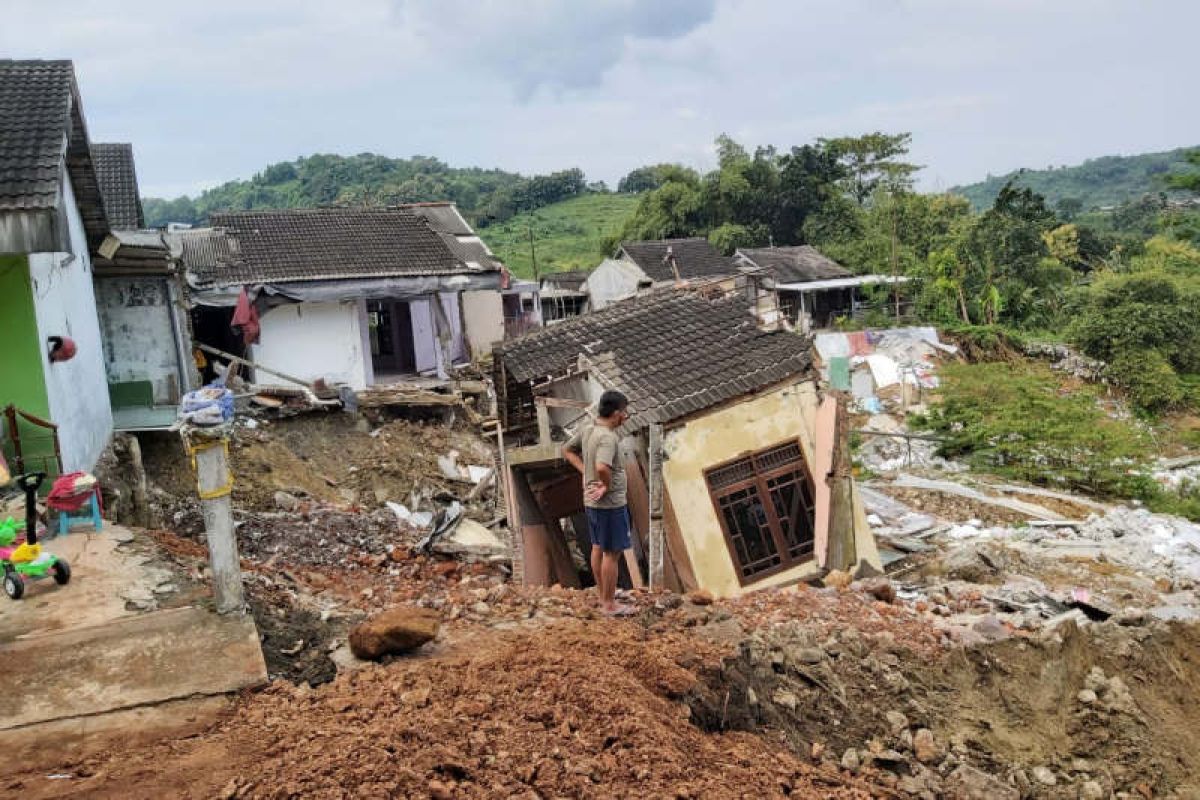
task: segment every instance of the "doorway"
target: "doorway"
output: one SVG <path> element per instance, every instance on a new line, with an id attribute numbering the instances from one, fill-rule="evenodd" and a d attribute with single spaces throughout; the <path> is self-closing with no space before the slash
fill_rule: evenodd
<path id="1" fill-rule="evenodd" d="M 367 301 L 367 313 L 373 371 L 376 376 L 411 374 L 416 372 L 416 360 L 413 342 L 411 310 L 407 302 L 387 300 Z"/>

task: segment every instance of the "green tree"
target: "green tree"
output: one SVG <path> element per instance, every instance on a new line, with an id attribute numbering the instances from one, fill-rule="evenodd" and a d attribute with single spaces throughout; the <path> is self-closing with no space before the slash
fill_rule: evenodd
<path id="1" fill-rule="evenodd" d="M 882 186 L 889 183 L 894 187 L 910 187 L 913 176 L 921 167 L 899 159 L 908 154 L 911 143 L 911 133 L 888 134 L 875 132 L 856 137 L 842 137 L 817 140 L 819 144 L 836 158 L 843 170 L 844 175 L 841 182 L 845 192 L 861 206 Z"/>
<path id="2" fill-rule="evenodd" d="M 1200 169 L 1170 175 L 1167 180 L 1167 185 L 1175 189 L 1200 193 Z M 1195 167 L 1200 168 L 1200 150 L 1194 150 L 1187 153 L 1185 157 L 1188 164 Z"/>

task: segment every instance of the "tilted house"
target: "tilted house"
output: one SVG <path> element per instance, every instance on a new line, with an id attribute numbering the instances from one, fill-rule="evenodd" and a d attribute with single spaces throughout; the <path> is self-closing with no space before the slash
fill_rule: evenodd
<path id="1" fill-rule="evenodd" d="M 162 231 L 145 229 L 132 145 L 125 143 L 92 144 L 91 151 L 111 229 L 94 259 L 94 280 L 115 429 L 121 431 L 164 429 L 175 423 L 179 398 L 198 383 L 191 355 L 191 342 L 186 310 L 186 287 Z"/>
<path id="2" fill-rule="evenodd" d="M 578 585 L 579 575 L 568 539 L 587 553 L 581 479 L 561 458 L 561 440 L 578 424 L 588 424 L 588 413 L 603 391 L 614 387 L 629 396 L 631 418 L 623 430 L 623 456 L 630 480 L 629 502 L 635 537 L 623 569 L 630 584 L 686 590 L 703 587 L 722 597 L 758 588 L 793 583 L 823 574 L 830 551 L 831 490 L 827 481 L 835 443 L 836 402 L 819 397 L 809 339 L 785 330 L 766 330 L 760 325 L 755 300 L 742 280 L 732 290 L 722 282 L 686 288 L 660 288 L 527 335 L 496 350 L 496 374 L 505 440 L 519 444 L 504 451 L 506 494 L 519 578 L 527 583 Z M 879 557 L 853 486 L 854 506 L 837 518 L 850 523 L 837 533 L 849 568 L 879 569 Z M 536 416 L 537 441 L 529 446 L 528 418 Z"/>
<path id="3" fill-rule="evenodd" d="M 862 309 L 860 289 L 865 286 L 894 283 L 905 279 L 879 275 L 855 275 L 810 245 L 737 249 L 733 258 L 740 267 L 761 271 L 772 278 L 781 311 L 790 323 L 803 331 L 831 327 L 838 318 L 855 318 Z"/>
<path id="4" fill-rule="evenodd" d="M 29 415 L 56 425 L 64 470 L 92 469 L 110 436 L 113 424 L 92 277 L 92 254 L 110 231 L 92 154 L 73 64 L 69 61 L 0 61 L 0 335 L 0 408 L 12 405 Z M 6 431 L 4 448 L 11 458 L 19 445 L 25 457 L 16 469 L 56 469 L 52 443 L 45 430 L 25 417 L 17 420 L 17 437 Z M 68 360 L 51 360 L 52 336 L 73 340 L 77 353 Z"/>
<path id="5" fill-rule="evenodd" d="M 198 341 L 236 346 L 228 341 L 233 309 L 243 291 L 253 298 L 262 331 L 249 356 L 254 362 L 307 382 L 319 379 L 360 389 L 416 375 L 444 376 L 451 365 L 469 360 L 474 353 L 472 344 L 488 340 L 499 327 L 492 318 L 466 312 L 490 303 L 498 313 L 501 270 L 498 263 L 464 262 L 424 217 L 402 208 L 328 208 L 214 213 L 211 217 L 212 228 L 179 232 L 172 237 L 187 271 L 192 302 L 198 307 L 192 321 Z"/>
<path id="6" fill-rule="evenodd" d="M 738 272 L 737 264 L 732 258 L 724 256 L 703 237 L 686 238 L 622 243 L 615 257 L 605 260 L 590 273 L 586 282 L 592 310 L 599 310 L 611 303 L 654 287 L 671 285 L 675 283 L 734 275 Z"/>

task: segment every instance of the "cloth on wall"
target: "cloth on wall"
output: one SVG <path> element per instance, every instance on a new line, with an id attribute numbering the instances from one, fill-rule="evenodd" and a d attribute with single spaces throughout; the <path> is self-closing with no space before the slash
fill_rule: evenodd
<path id="1" fill-rule="evenodd" d="M 243 342 L 247 346 L 258 343 L 261 329 L 258 310 L 250 297 L 246 287 L 242 287 L 238 297 L 234 313 L 231 322 L 231 327 L 240 332 Z"/>

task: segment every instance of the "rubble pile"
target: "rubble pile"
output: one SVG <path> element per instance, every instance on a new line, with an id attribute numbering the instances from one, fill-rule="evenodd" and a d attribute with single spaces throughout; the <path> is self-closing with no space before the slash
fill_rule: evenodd
<path id="1" fill-rule="evenodd" d="M 1104 380 L 1106 364 L 1102 361 L 1085 356 L 1062 344 L 1044 343 L 1028 343 L 1025 348 L 1025 355 L 1049 361 L 1052 369 L 1066 373 L 1076 378 L 1092 382 L 1100 382 Z"/>

